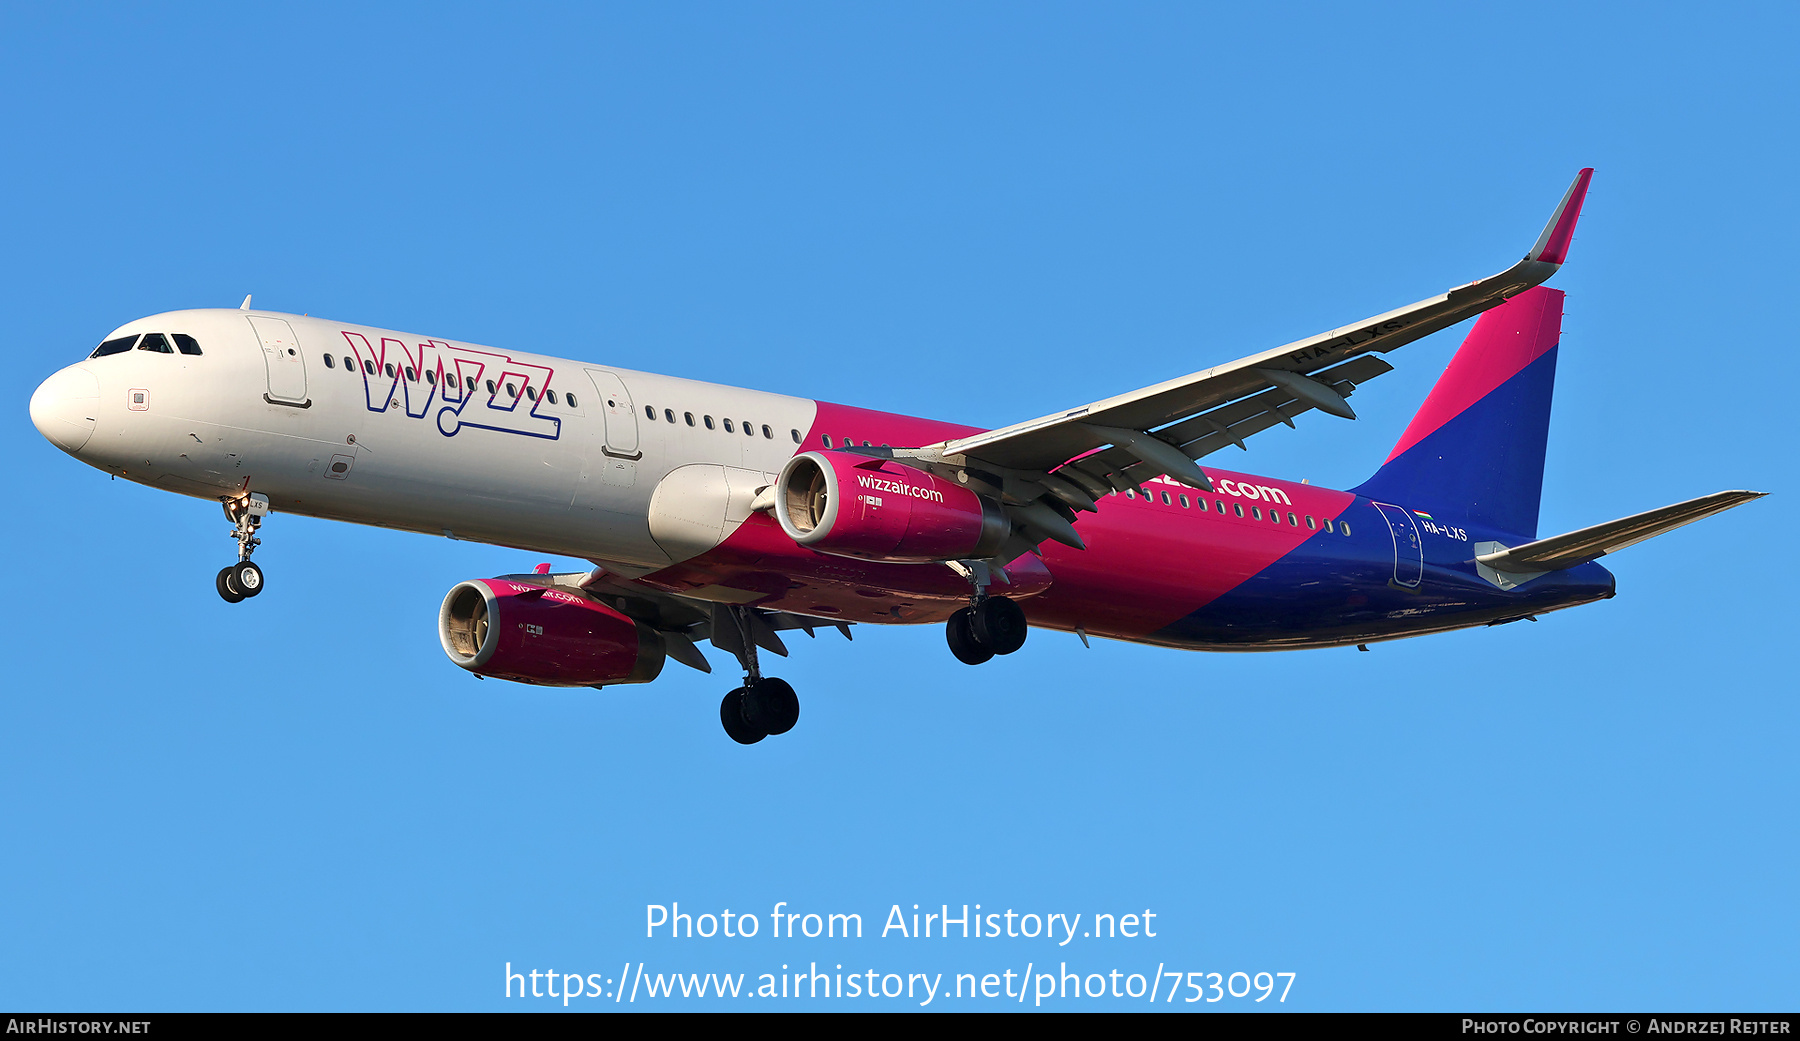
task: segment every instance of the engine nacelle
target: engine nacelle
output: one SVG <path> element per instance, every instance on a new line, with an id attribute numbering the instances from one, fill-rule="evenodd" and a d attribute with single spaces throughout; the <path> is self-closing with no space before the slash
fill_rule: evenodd
<path id="1" fill-rule="evenodd" d="M 883 459 L 832 451 L 811 451 L 796 456 L 784 466 L 776 486 L 774 514 L 785 533 L 800 544 L 825 554 L 888 562 L 929 562 L 993 556 L 1010 533 L 1012 525 L 998 504 L 932 474 Z"/>
<path id="2" fill-rule="evenodd" d="M 478 675 L 548 686 L 591 686 L 649 682 L 658 676 L 667 657 L 661 634 L 602 604 L 565 591 L 495 579 L 462 582 L 447 594 L 440 612 L 439 631 L 443 648 L 455 664 Z"/>

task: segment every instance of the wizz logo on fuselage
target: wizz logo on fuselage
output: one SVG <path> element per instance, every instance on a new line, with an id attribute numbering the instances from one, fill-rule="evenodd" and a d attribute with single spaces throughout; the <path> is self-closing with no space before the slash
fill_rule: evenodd
<path id="1" fill-rule="evenodd" d="M 342 331 L 364 380 L 368 410 L 388 412 L 398 395 L 409 418 L 424 418 L 436 408 L 436 426 L 447 437 L 466 427 L 558 440 L 561 421 L 557 416 L 540 414 L 554 369 L 517 361 L 503 354 L 455 346 L 435 339 L 414 345 L 383 336 L 375 348 L 362 333 Z"/>

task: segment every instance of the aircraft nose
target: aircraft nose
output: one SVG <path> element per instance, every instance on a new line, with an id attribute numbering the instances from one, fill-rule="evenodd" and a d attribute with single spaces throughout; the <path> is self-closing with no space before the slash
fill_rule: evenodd
<path id="1" fill-rule="evenodd" d="M 70 454 L 76 454 L 87 442 L 95 430 L 99 401 L 99 382 L 91 372 L 79 366 L 70 366 L 53 374 L 38 387 L 30 401 L 30 415 L 34 425 L 44 437 Z"/>

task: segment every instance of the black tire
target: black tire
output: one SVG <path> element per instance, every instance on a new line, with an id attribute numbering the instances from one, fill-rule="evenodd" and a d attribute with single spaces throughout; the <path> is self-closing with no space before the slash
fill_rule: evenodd
<path id="1" fill-rule="evenodd" d="M 771 736 L 784 734 L 793 728 L 799 718 L 800 704 L 792 686 L 778 678 L 763 678 L 746 690 L 743 703 L 743 717 L 748 726 Z"/>
<path id="2" fill-rule="evenodd" d="M 745 688 L 737 688 L 727 693 L 721 703 L 720 713 L 722 725 L 730 738 L 740 744 L 747 745 L 757 743 L 766 736 L 763 732 L 750 725 L 744 718 L 743 708 Z"/>
<path id="3" fill-rule="evenodd" d="M 222 599 L 229 603 L 238 603 L 245 598 L 244 594 L 231 583 L 233 567 L 228 567 L 221 570 L 216 577 L 216 589 Z"/>
<path id="4" fill-rule="evenodd" d="M 991 659 L 994 653 L 975 637 L 971 623 L 971 608 L 962 608 L 952 614 L 946 625 L 947 642 L 954 656 L 960 661 L 969 665 L 980 665 Z"/>
<path id="5" fill-rule="evenodd" d="M 231 582 L 244 597 L 254 597 L 264 589 L 264 577 L 259 567 L 249 560 L 239 562 L 231 568 Z"/>
<path id="6" fill-rule="evenodd" d="M 1019 650 L 1026 640 L 1028 629 L 1025 613 L 1010 597 L 987 597 L 973 611 L 970 627 L 977 640 L 994 654 L 1005 655 Z"/>

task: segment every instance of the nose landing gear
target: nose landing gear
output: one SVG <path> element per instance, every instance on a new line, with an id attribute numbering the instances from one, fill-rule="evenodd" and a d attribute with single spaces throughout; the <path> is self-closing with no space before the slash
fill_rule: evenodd
<path id="1" fill-rule="evenodd" d="M 255 548 L 262 541 L 255 535 L 270 508 L 268 498 L 258 493 L 251 493 L 246 496 L 224 502 L 224 508 L 227 519 L 232 521 L 234 526 L 231 535 L 239 544 L 239 562 L 221 570 L 216 577 L 216 588 L 221 598 L 230 603 L 236 603 L 260 593 L 264 587 L 264 576 L 260 569 L 250 558 Z"/>

